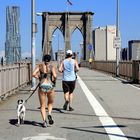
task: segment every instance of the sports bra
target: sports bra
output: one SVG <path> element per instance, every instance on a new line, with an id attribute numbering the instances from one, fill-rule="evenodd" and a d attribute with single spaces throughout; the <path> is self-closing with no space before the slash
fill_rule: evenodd
<path id="1" fill-rule="evenodd" d="M 49 80 L 52 81 L 52 67 L 54 66 L 50 65 L 49 66 L 49 71 L 46 73 L 44 73 L 43 66 L 43 64 L 41 64 L 39 65 L 40 75 L 40 79 L 39 77 L 40 82 L 47 78 L 48 80 L 49 82 Z"/>

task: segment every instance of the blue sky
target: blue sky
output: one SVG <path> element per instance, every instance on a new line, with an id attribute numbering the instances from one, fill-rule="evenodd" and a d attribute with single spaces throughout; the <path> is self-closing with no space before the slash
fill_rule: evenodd
<path id="1" fill-rule="evenodd" d="M 0 57 L 4 54 L 6 35 L 6 23 L 5 25 L 6 17 L 6 6 L 19 6 L 20 8 L 20 22 L 21 42 L 22 56 L 30 56 L 31 48 L 31 0 L 1 0 L 0 9 L 0 33 L 1 31 L 0 38 Z M 69 6 L 69 11 L 73 11 L 74 12 L 76 11 L 81 12 L 90 11 L 94 12 L 93 21 L 93 29 L 96 27 L 110 25 L 115 25 L 116 23 L 116 0 L 72 0 L 70 1 L 74 4 L 71 6 Z M 122 48 L 127 47 L 128 41 L 131 40 L 140 39 L 140 17 L 139 19 L 140 11 L 140 0 L 120 0 L 120 26 L 122 41 Z M 67 10 L 66 1 L 67 0 L 36 0 L 36 12 L 50 11 L 53 12 L 63 12 Z M 36 21 L 38 25 L 38 32 L 36 35 L 36 54 L 37 58 L 41 58 L 41 52 L 42 30 L 42 21 L 41 17 L 36 16 Z M 81 51 L 80 50 L 79 44 L 82 39 L 82 36 L 79 31 L 75 31 L 71 38 L 72 44 L 72 49 L 77 51 Z M 60 47 L 64 47 L 62 35 L 60 32 L 56 31 L 54 34 L 56 35 L 53 38 L 53 48 L 55 52 L 57 50 L 58 42 L 58 33 L 60 37 L 59 43 L 60 41 Z"/>

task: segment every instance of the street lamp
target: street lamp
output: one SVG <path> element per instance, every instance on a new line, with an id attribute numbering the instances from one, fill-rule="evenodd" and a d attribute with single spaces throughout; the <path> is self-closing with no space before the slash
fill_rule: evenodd
<path id="1" fill-rule="evenodd" d="M 39 12 L 35 14 L 38 16 L 42 16 L 43 14 L 44 13 L 39 13 Z"/>
<path id="2" fill-rule="evenodd" d="M 32 0 L 31 3 L 31 27 L 32 27 L 31 31 L 32 29 L 31 34 L 31 56 L 32 64 L 31 62 L 32 66 L 32 73 L 35 68 L 35 63 L 36 55 L 35 57 L 36 52 L 35 43 L 36 27 L 36 22 L 35 7 L 35 0 Z M 32 89 L 34 89 L 36 84 L 36 82 L 35 78 L 32 78 Z"/>
<path id="3" fill-rule="evenodd" d="M 116 13 L 116 39 L 117 37 L 119 42 L 117 43 L 119 44 L 120 41 L 121 42 L 119 31 L 119 0 L 117 0 L 117 4 Z M 119 65 L 120 53 L 120 49 L 121 45 L 119 46 L 117 46 L 116 49 L 116 77 L 119 77 Z"/>
<path id="4" fill-rule="evenodd" d="M 57 50 L 58 48 L 57 54 L 57 56 L 58 68 L 60 65 L 62 57 L 61 59 L 62 56 L 60 56 L 60 47 L 59 36 L 59 32 L 58 34 L 58 47 Z"/>
<path id="5" fill-rule="evenodd" d="M 83 42 L 80 42 L 81 53 L 80 60 L 81 62 L 83 59 Z"/>

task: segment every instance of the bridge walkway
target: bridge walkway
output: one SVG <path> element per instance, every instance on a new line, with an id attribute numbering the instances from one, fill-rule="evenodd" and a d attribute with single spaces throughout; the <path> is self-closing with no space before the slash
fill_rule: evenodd
<path id="1" fill-rule="evenodd" d="M 0 140 L 39 140 L 49 140 L 53 139 L 70 140 L 78 140 L 76 139 L 85 140 L 122 140 L 131 139 L 133 140 L 140 139 L 140 110 L 139 112 L 140 104 L 139 100 L 140 98 L 140 88 L 130 84 L 126 81 L 119 79 L 114 78 L 109 75 L 95 71 L 85 68 L 81 68 L 78 73 L 78 77 L 74 94 L 74 99 L 73 106 L 75 110 L 71 112 L 69 111 L 64 111 L 62 108 L 64 101 L 63 96 L 63 92 L 61 86 L 61 74 L 58 74 L 58 78 L 55 90 L 56 94 L 54 106 L 52 114 L 55 122 L 55 124 L 46 128 L 42 128 L 40 124 L 42 120 L 39 109 L 39 104 L 37 92 L 33 95 L 25 105 L 27 110 L 26 115 L 25 124 L 19 127 L 15 126 L 16 120 L 16 103 L 19 98 L 26 99 L 31 94 L 30 90 L 30 86 L 21 89 L 18 93 L 13 95 L 9 97 L 4 101 L 0 102 Z"/>

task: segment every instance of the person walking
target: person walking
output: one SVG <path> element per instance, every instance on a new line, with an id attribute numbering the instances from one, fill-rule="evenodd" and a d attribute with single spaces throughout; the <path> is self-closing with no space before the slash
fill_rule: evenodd
<path id="1" fill-rule="evenodd" d="M 80 70 L 79 69 L 78 62 L 74 59 L 72 59 L 73 54 L 72 51 L 73 50 L 67 50 L 66 53 L 66 59 L 65 59 L 62 61 L 58 70 L 59 70 L 59 72 L 63 73 L 62 82 L 62 86 L 64 94 L 65 104 L 64 102 L 63 109 L 66 110 L 67 110 L 68 104 L 69 106 L 69 111 L 73 111 L 74 110 L 72 106 L 73 96 L 73 92 L 75 88 L 76 80 L 76 71 Z"/>
<path id="2" fill-rule="evenodd" d="M 89 58 L 89 69 L 92 69 L 92 65 L 93 59 L 91 58 Z"/>
<path id="3" fill-rule="evenodd" d="M 33 77 L 38 78 L 40 83 L 38 91 L 38 93 L 40 104 L 40 108 L 41 114 L 43 121 L 42 125 L 43 127 L 47 127 L 46 114 L 46 96 L 48 100 L 48 115 L 47 117 L 50 125 L 52 125 L 54 122 L 52 118 L 52 115 L 51 114 L 53 106 L 55 94 L 54 88 L 56 81 L 57 75 L 55 67 L 50 64 L 51 56 L 49 55 L 44 55 L 43 60 L 44 62 L 43 63 L 38 65 L 33 72 Z"/>

